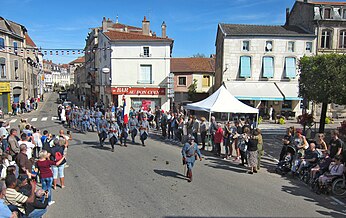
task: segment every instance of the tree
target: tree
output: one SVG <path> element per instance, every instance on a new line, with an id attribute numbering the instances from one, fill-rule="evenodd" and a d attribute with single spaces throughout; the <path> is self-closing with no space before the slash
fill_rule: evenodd
<path id="1" fill-rule="evenodd" d="M 322 103 L 322 109 L 321 113 L 320 122 L 319 132 L 324 132 L 327 109 L 328 104 L 332 103 L 341 104 L 346 104 L 346 56 L 337 54 L 325 54 L 309 57 L 306 56 L 300 59 L 299 67 L 301 72 L 299 82 L 299 93 L 301 97 L 309 101 L 312 101 L 318 103 Z"/>
<path id="2" fill-rule="evenodd" d="M 192 57 L 197 58 L 206 58 L 206 55 L 202 53 L 197 53 L 193 55 L 192 56 Z"/>
<path id="3" fill-rule="evenodd" d="M 192 101 L 194 100 L 194 96 L 197 90 L 197 79 L 193 79 L 193 84 L 192 82 L 188 88 L 188 98 L 191 102 Z"/>

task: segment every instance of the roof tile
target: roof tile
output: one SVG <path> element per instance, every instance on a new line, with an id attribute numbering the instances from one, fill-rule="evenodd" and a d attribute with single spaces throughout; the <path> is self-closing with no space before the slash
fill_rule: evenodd
<path id="1" fill-rule="evenodd" d="M 155 36 L 150 36 L 133 33 L 122 32 L 116 31 L 109 31 L 103 33 L 111 40 L 137 40 L 141 41 L 142 40 L 147 41 L 145 40 L 150 40 L 157 41 L 155 40 L 168 41 L 173 41 L 172 39 L 168 38 L 163 38 Z"/>
<path id="2" fill-rule="evenodd" d="M 185 72 L 194 73 L 214 73 L 215 71 L 215 59 L 213 58 L 171 58 L 171 62 L 170 66 L 171 70 L 170 71 L 174 73 L 181 73 Z"/>

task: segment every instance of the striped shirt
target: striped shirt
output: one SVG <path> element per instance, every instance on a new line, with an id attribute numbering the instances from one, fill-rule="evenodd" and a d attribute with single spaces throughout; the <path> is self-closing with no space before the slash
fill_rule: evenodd
<path id="1" fill-rule="evenodd" d="M 14 189 L 10 188 L 7 188 L 6 191 L 5 199 L 5 203 L 8 205 L 12 205 L 17 206 L 20 211 L 25 214 L 24 203 L 27 201 L 28 197 L 18 192 Z"/>

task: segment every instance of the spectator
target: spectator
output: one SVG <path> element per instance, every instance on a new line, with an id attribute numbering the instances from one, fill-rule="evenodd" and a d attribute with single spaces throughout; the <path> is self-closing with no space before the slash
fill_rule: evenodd
<path id="1" fill-rule="evenodd" d="M 41 181 L 43 190 L 47 191 L 48 195 L 48 204 L 50 205 L 54 203 L 55 203 L 52 199 L 51 189 L 53 181 L 53 173 L 51 169 L 51 166 L 56 166 L 60 165 L 65 158 L 64 156 L 58 161 L 57 162 L 49 160 L 50 155 L 46 150 L 42 150 L 39 154 L 39 159 L 37 162 L 37 166 L 39 170 L 40 174 Z"/>
<path id="2" fill-rule="evenodd" d="M 341 162 L 341 160 L 340 156 L 335 156 L 334 158 L 334 162 L 331 163 L 329 167 L 329 172 L 325 173 L 319 177 L 319 183 L 320 187 L 324 186 L 329 181 L 330 181 L 337 176 L 341 176 L 343 174 L 344 170 L 344 166 Z"/>
<path id="3" fill-rule="evenodd" d="M 62 162 L 58 165 L 54 166 L 55 165 L 52 166 L 53 174 L 53 189 L 56 189 L 57 184 L 57 180 L 59 177 L 60 181 L 60 186 L 61 188 L 65 188 L 64 177 L 64 170 L 66 161 L 65 157 Z M 60 146 L 59 142 L 60 143 L 58 138 L 57 138 L 53 140 L 52 154 L 51 152 L 51 154 L 50 159 L 56 162 L 57 162 L 61 159 L 59 158 L 63 158 L 64 152 L 65 147 Z"/>
<path id="4" fill-rule="evenodd" d="M 192 134 L 195 138 L 196 141 L 195 142 L 198 146 L 199 141 L 198 143 L 198 135 L 200 132 L 200 123 L 197 119 L 196 116 L 193 116 L 192 121 Z"/>
<path id="5" fill-rule="evenodd" d="M 251 169 L 247 172 L 250 174 L 257 173 L 257 169 L 258 161 L 257 152 L 258 146 L 257 148 L 258 140 L 258 136 L 253 136 L 250 129 L 246 127 L 244 130 L 244 136 L 245 142 L 247 146 L 247 157 L 248 167 Z"/>
<path id="6" fill-rule="evenodd" d="M 206 120 L 206 118 L 205 117 L 201 117 L 201 121 L 202 121 L 200 125 L 200 130 L 201 138 L 202 146 L 201 150 L 205 150 L 206 140 L 207 133 L 208 127 Z"/>
<path id="7" fill-rule="evenodd" d="M 22 134 L 23 133 L 27 134 L 28 137 L 31 137 L 33 133 L 32 129 L 31 131 L 31 126 L 28 124 L 26 124 L 24 129 L 22 130 Z"/>
<path id="8" fill-rule="evenodd" d="M 9 218 L 13 218 L 17 217 L 17 213 L 16 212 L 12 212 L 6 204 L 5 206 L 4 198 L 6 194 L 6 186 L 4 181 L 0 181 L 0 217 Z"/>
<path id="9" fill-rule="evenodd" d="M 12 157 L 12 159 L 16 159 L 15 158 L 19 153 L 20 152 L 19 145 L 17 139 L 17 130 L 15 129 L 11 129 L 10 132 L 10 136 L 8 138 L 9 148 L 10 148 L 9 150 L 10 154 Z"/>
<path id="10" fill-rule="evenodd" d="M 17 185 L 17 180 L 15 176 L 13 175 L 8 175 L 5 180 L 6 186 L 7 187 L 5 197 L 5 203 L 12 206 L 17 207 L 19 211 L 23 214 L 25 214 L 24 204 L 27 203 L 34 203 L 36 185 L 35 181 L 32 180 L 30 183 L 31 188 L 31 192 L 29 197 L 22 194 L 16 191 Z"/>
<path id="11" fill-rule="evenodd" d="M 41 189 L 40 189 L 36 191 L 34 201 L 33 203 L 26 203 L 26 215 L 30 218 L 42 217 L 47 211 L 47 205 L 49 205 L 48 198 L 48 193 Z M 40 199 L 44 198 L 44 200 L 43 201 Z"/>
<path id="12" fill-rule="evenodd" d="M 27 149 L 27 154 L 26 152 L 28 159 L 30 159 L 32 158 L 33 149 L 35 148 L 35 145 L 31 142 L 28 141 L 28 137 L 26 133 L 23 132 L 21 136 L 21 140 L 19 141 L 18 142 L 19 145 L 25 144 Z"/>
<path id="13" fill-rule="evenodd" d="M 257 170 L 260 170 L 260 165 L 262 156 L 264 155 L 263 138 L 261 132 L 262 131 L 258 128 L 256 128 L 254 134 L 256 136 L 257 136 L 258 143 L 257 144 L 258 161 L 257 166 Z"/>
<path id="14" fill-rule="evenodd" d="M 46 129 L 45 131 L 44 129 L 43 134 L 41 138 L 42 145 L 43 145 L 48 137 L 48 133 L 49 133 Z"/>
<path id="15" fill-rule="evenodd" d="M 3 151 L 6 152 L 8 148 L 8 143 L 7 139 L 9 135 L 8 130 L 7 131 L 6 126 L 9 124 L 4 122 L 0 124 L 1 128 L 0 129 L 0 135 L 2 146 Z"/>
<path id="16" fill-rule="evenodd" d="M 220 156 L 221 154 L 221 144 L 223 140 L 223 130 L 220 123 L 217 124 L 217 129 L 214 135 L 215 150 L 215 154 L 216 156 Z"/>
<path id="17" fill-rule="evenodd" d="M 317 138 L 318 136 L 316 143 L 316 149 L 319 149 L 321 152 L 328 149 L 327 146 L 326 142 L 324 141 L 325 135 L 323 133 L 319 133 L 318 135 L 317 133 Z"/>
<path id="18" fill-rule="evenodd" d="M 340 138 L 339 140 L 339 131 L 335 130 L 334 129 L 331 133 L 332 138 L 329 144 L 329 148 L 328 148 L 330 156 L 332 159 L 336 156 L 337 156 L 341 155 L 343 142 Z"/>
<path id="19" fill-rule="evenodd" d="M 43 145 L 41 139 L 42 137 L 39 129 L 33 128 L 33 139 L 35 146 L 34 151 L 33 153 L 35 158 L 38 158 L 39 154 L 39 153 L 41 150 Z"/>
<path id="20" fill-rule="evenodd" d="M 26 144 L 21 144 L 20 147 L 20 152 L 17 156 L 15 160 L 17 165 L 19 169 L 19 175 L 27 175 L 28 172 L 31 172 L 32 168 L 32 164 L 31 161 L 29 161 L 27 154 L 27 148 Z"/>

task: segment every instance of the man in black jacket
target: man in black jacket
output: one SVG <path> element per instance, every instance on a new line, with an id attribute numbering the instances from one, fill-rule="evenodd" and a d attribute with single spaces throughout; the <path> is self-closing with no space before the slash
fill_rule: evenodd
<path id="1" fill-rule="evenodd" d="M 41 217 L 47 212 L 48 200 L 48 193 L 41 189 L 38 189 L 35 194 L 35 198 L 33 203 L 26 203 L 26 213 L 28 217 Z M 42 203 L 42 198 L 44 198 L 43 202 Z"/>

